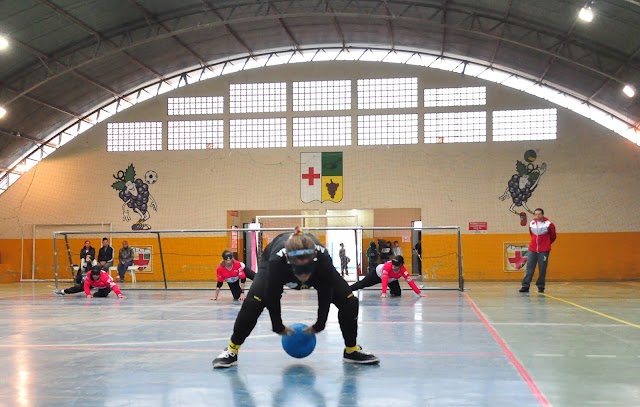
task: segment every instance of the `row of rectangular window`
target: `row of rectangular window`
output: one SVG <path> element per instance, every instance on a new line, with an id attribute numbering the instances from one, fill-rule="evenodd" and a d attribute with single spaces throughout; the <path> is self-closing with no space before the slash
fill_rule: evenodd
<path id="1" fill-rule="evenodd" d="M 389 78 L 387 79 L 367 79 L 357 80 L 357 109 L 418 108 L 418 87 L 417 78 Z M 319 81 L 293 82 L 292 96 L 293 100 L 293 111 L 312 111 L 351 110 L 351 80 L 336 80 L 334 81 Z M 230 84 L 229 108 L 231 114 L 287 112 L 287 95 L 286 82 L 272 83 Z M 486 87 L 473 87 L 424 89 L 424 107 L 436 107 L 482 105 L 486 105 Z M 224 96 L 216 97 L 181 97 L 168 99 L 168 115 L 223 114 Z"/>
<path id="2" fill-rule="evenodd" d="M 537 109 L 518 111 L 493 111 L 493 141 L 551 140 L 556 138 L 557 128 L 557 109 Z M 475 112 L 430 113 L 424 114 L 424 144 L 470 142 L 486 142 L 486 112 Z M 398 114 L 394 115 L 375 115 L 357 116 L 357 145 L 389 145 L 418 144 L 418 114 Z M 293 118 L 292 129 L 292 147 L 335 146 L 350 146 L 352 142 L 352 116 L 333 116 L 329 117 L 305 117 Z M 229 148 L 278 148 L 287 147 L 287 118 L 282 118 L 229 119 Z M 168 150 L 207 149 L 221 149 L 224 145 L 224 120 L 204 120 L 200 121 L 168 121 Z M 107 127 L 107 151 L 162 151 L 162 122 L 133 122 L 129 123 L 109 123 Z"/>

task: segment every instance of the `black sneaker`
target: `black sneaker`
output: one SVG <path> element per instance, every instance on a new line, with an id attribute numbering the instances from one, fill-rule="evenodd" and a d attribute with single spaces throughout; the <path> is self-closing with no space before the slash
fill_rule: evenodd
<path id="1" fill-rule="evenodd" d="M 350 353 L 346 353 L 346 349 L 343 353 L 343 363 L 364 364 L 376 364 L 380 363 L 380 359 L 370 353 L 365 351 L 359 346 L 358 347 L 359 349 Z"/>
<path id="2" fill-rule="evenodd" d="M 57 289 L 52 291 L 54 292 L 52 293 L 59 295 L 65 295 L 64 290 Z"/>
<path id="3" fill-rule="evenodd" d="M 521 293 L 525 293 L 529 292 L 529 288 L 523 287 L 518 291 Z"/>
<path id="4" fill-rule="evenodd" d="M 545 289 L 543 288 L 538 288 L 538 292 L 540 293 L 544 293 Z"/>
<path id="5" fill-rule="evenodd" d="M 237 354 L 232 351 L 228 351 L 226 347 L 225 350 L 216 358 L 212 362 L 213 368 L 228 368 L 237 365 Z"/>

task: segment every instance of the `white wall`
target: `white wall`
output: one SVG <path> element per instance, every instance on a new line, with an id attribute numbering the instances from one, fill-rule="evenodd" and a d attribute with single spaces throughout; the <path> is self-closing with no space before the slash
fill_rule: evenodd
<path id="1" fill-rule="evenodd" d="M 131 223 L 122 221 L 121 202 L 112 186 L 114 174 L 133 163 L 140 177 L 148 170 L 157 171 L 160 180 L 149 188 L 159 205 L 148 222 L 154 230 L 182 228 L 226 228 L 227 210 L 333 210 L 379 208 L 421 208 L 424 225 L 465 225 L 471 221 L 488 221 L 490 232 L 522 232 L 518 217 L 508 211 L 509 203 L 498 200 L 515 168 L 516 160 L 522 160 L 525 150 L 534 149 L 539 154 L 536 164 L 547 163 L 548 169 L 529 202 L 531 208 L 542 206 L 559 229 L 568 232 L 640 231 L 640 217 L 636 215 L 640 194 L 640 149 L 629 141 L 574 113 L 558 108 L 558 137 L 555 141 L 424 145 L 363 147 L 355 145 L 343 148 L 285 148 L 281 149 L 170 151 L 134 153 L 106 153 L 106 123 L 101 124 L 67 144 L 26 174 L 0 197 L 0 238 L 20 238 L 20 229 L 32 223 L 81 223 L 112 222 L 115 230 L 130 230 Z M 355 62 L 328 62 L 282 66 L 246 71 L 199 83 L 142 103 L 111 118 L 112 122 L 141 121 L 163 121 L 166 130 L 166 120 L 217 118 L 229 116 L 167 116 L 167 97 L 209 95 L 228 97 L 229 83 L 405 76 L 418 76 L 420 91 L 426 87 L 487 86 L 488 122 L 494 109 L 557 107 L 545 101 L 505 87 L 452 73 L 394 64 Z M 311 151 L 344 151 L 344 199 L 339 203 L 301 203 L 299 188 L 299 153 Z M 436 110 L 479 110 L 474 107 Z M 282 117 L 279 113 L 261 116 Z M 424 109 L 408 109 L 420 113 Z"/>

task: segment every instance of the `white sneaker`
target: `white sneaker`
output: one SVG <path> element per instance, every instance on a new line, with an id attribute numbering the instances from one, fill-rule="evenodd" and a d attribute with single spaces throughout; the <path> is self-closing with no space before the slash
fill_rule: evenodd
<path id="1" fill-rule="evenodd" d="M 57 289 L 52 291 L 54 292 L 52 293 L 59 295 L 65 295 L 64 290 Z"/>
<path id="2" fill-rule="evenodd" d="M 214 368 L 228 368 L 237 365 L 237 354 L 232 351 L 229 351 L 226 347 L 225 350 L 216 358 L 212 362 Z"/>

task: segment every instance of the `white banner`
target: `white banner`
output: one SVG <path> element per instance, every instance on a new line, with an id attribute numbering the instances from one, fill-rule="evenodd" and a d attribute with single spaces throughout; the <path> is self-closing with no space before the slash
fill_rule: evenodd
<path id="1" fill-rule="evenodd" d="M 301 200 L 305 203 L 322 200 L 322 181 L 321 177 L 322 165 L 322 153 L 301 153 Z"/>

